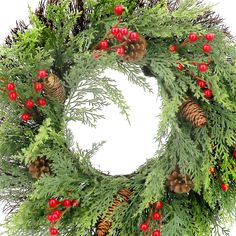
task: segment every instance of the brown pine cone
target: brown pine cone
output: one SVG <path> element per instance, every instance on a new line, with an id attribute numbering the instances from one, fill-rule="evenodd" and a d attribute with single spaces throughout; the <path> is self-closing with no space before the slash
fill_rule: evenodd
<path id="1" fill-rule="evenodd" d="M 33 178 L 37 179 L 41 177 L 41 176 L 45 174 L 49 174 L 51 173 L 48 161 L 44 158 L 38 158 L 37 160 L 29 164 L 29 172 L 32 176 Z"/>
<path id="2" fill-rule="evenodd" d="M 45 94 L 53 98 L 62 103 L 64 103 L 66 98 L 66 94 L 65 89 L 60 80 L 57 76 L 53 74 L 49 74 L 45 81 L 44 86 L 44 90 Z"/>
<path id="3" fill-rule="evenodd" d="M 107 212 L 106 215 L 108 217 L 106 217 L 99 222 L 97 226 L 97 235 L 100 236 L 106 236 L 109 231 L 112 224 L 110 218 L 109 220 L 108 216 L 111 216 L 114 210 L 121 204 L 125 202 L 128 202 L 132 194 L 130 190 L 126 188 L 122 189 L 118 192 L 118 194 L 119 196 L 122 197 L 123 200 L 119 199 L 121 198 L 116 197 L 114 199 L 112 206 L 109 207 Z"/>
<path id="4" fill-rule="evenodd" d="M 191 98 L 187 98 L 187 100 L 183 102 L 182 106 L 181 107 L 181 112 L 183 117 L 188 121 L 192 123 L 195 127 L 200 128 L 204 127 L 207 123 L 207 118 L 205 113 L 201 107 Z"/>
<path id="5" fill-rule="evenodd" d="M 190 191 L 193 187 L 193 183 L 190 176 L 188 175 L 182 175 L 180 174 L 178 169 L 177 169 L 173 171 L 169 177 L 168 175 L 167 181 L 168 187 L 169 185 L 170 190 L 176 193 L 186 193 L 190 192 Z"/>
<path id="6" fill-rule="evenodd" d="M 109 232 L 111 225 L 112 224 L 108 221 L 104 219 L 105 220 L 100 221 L 99 225 L 98 223 L 96 234 L 97 232 L 97 236 L 104 236 Z"/>
<path id="7" fill-rule="evenodd" d="M 140 36 L 140 38 L 136 41 L 130 41 L 125 45 L 125 49 L 124 60 L 127 61 L 138 61 L 142 59 L 145 55 L 147 51 L 147 43 L 144 37 Z"/>

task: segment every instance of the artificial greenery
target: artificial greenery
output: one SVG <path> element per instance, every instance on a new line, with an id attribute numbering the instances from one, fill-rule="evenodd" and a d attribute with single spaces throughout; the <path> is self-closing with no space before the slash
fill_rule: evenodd
<path id="1" fill-rule="evenodd" d="M 96 235 L 96 226 L 100 219 L 104 218 L 118 191 L 123 188 L 129 188 L 132 194 L 129 202 L 117 208 L 113 213 L 109 235 L 143 235 L 138 226 L 145 219 L 148 203 L 161 200 L 164 202 L 161 232 L 163 236 L 202 236 L 229 234 L 223 227 L 226 222 L 235 220 L 236 186 L 236 161 L 231 156 L 236 143 L 236 90 L 235 43 L 221 19 L 211 11 L 211 7 L 197 0 L 118 0 L 77 0 L 50 0 L 41 2 L 36 12 L 30 12 L 31 27 L 26 27 L 21 21 L 6 40 L 6 44 L 0 47 L 0 77 L 13 82 L 24 99 L 35 96 L 32 87 L 32 81 L 40 68 L 58 74 L 67 91 L 67 100 L 64 105 L 50 98 L 46 107 L 39 108 L 34 120 L 29 122 L 23 122 L 19 119 L 23 109 L 9 100 L 5 93 L 1 90 L 0 111 L 1 116 L 0 133 L 0 199 L 6 206 L 7 217 L 5 227 L 7 235 L 48 235 L 47 202 L 51 197 L 77 199 L 81 201 L 80 207 L 71 209 L 60 219 L 59 230 L 61 235 Z M 150 93 L 152 89 L 148 82 L 148 76 L 156 77 L 162 99 L 162 114 L 156 137 L 157 146 L 165 139 L 166 141 L 153 157 L 131 175 L 123 176 L 109 176 L 95 169 L 91 164 L 90 160 L 103 143 L 94 144 L 90 150 L 81 150 L 79 146 L 74 149 L 73 137 L 67 127 L 69 121 L 78 121 L 94 127 L 98 119 L 103 119 L 102 108 L 112 103 L 118 106 L 125 119 L 129 122 L 129 109 L 114 80 L 103 75 L 104 70 L 110 68 L 127 74 L 129 81 Z M 103 53 L 99 59 L 93 58 L 93 48 L 117 21 L 112 8 L 119 3 L 126 9 L 121 19 L 134 31 L 138 31 L 148 41 L 148 50 L 146 56 L 138 62 L 125 62 L 113 53 Z M 200 75 L 212 88 L 214 96 L 212 100 L 206 99 L 190 74 L 200 74 L 190 61 L 206 61 L 208 56 L 202 52 L 200 40 L 194 44 L 189 44 L 172 54 L 168 49 L 171 44 L 181 44 L 192 31 L 202 35 L 212 31 L 215 35 L 215 39 L 212 43 L 211 61 L 209 71 Z M 179 113 L 179 108 L 187 96 L 193 96 L 205 111 L 208 119 L 207 125 L 201 129 L 194 127 L 183 119 Z M 194 187 L 189 194 L 174 194 L 166 185 L 166 179 L 177 165 L 182 173 L 190 175 L 194 183 Z M 43 176 L 37 180 L 33 179 L 28 172 L 28 165 L 42 155 L 49 161 L 52 173 Z M 181 62 L 188 70 L 188 74 L 176 69 L 177 62 Z M 221 183 L 229 184 L 229 190 L 225 192 L 221 190 Z M 218 179 L 207 170 L 211 167 L 215 167 Z M 4 88 L 5 82 L 0 79 L 0 87 Z"/>

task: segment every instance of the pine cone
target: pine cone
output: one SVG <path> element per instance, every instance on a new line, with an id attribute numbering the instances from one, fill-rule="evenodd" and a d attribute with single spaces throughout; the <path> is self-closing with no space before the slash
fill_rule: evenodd
<path id="1" fill-rule="evenodd" d="M 66 94 L 65 89 L 60 80 L 56 75 L 52 74 L 50 74 L 46 79 L 44 85 L 44 90 L 45 94 L 57 100 L 62 103 L 64 103 L 66 98 Z"/>
<path id="2" fill-rule="evenodd" d="M 106 220 L 102 220 L 102 222 L 101 220 L 97 227 L 97 236 L 104 236 L 109 232 L 111 225 L 111 223 L 110 222 Z"/>
<path id="3" fill-rule="evenodd" d="M 40 178 L 43 174 L 50 174 L 50 169 L 48 161 L 44 158 L 38 158 L 37 160 L 29 164 L 29 172 L 32 176 L 32 177 L 36 179 Z"/>
<path id="4" fill-rule="evenodd" d="M 137 41 L 132 41 L 128 42 L 125 46 L 125 51 L 124 60 L 127 61 L 138 61 L 142 59 L 145 55 L 147 51 L 147 43 L 144 37 L 141 36 Z"/>
<path id="5" fill-rule="evenodd" d="M 182 115 L 186 120 L 191 122 L 192 124 L 198 128 L 200 128 L 204 127 L 207 123 L 207 118 L 204 111 L 203 110 L 195 101 L 190 98 L 187 98 L 186 102 L 185 100 L 181 107 L 181 111 Z"/>
<path id="6" fill-rule="evenodd" d="M 122 197 L 123 200 L 119 199 L 121 198 L 116 197 L 114 199 L 112 206 L 110 206 L 106 214 L 107 217 L 112 215 L 113 212 L 121 203 L 128 202 L 132 194 L 130 190 L 126 188 L 122 189 L 118 192 L 118 194 L 119 196 Z M 97 228 L 97 235 L 99 236 L 103 236 L 107 235 L 112 224 L 108 218 L 104 218 L 98 223 Z"/>
<path id="7" fill-rule="evenodd" d="M 171 191 L 175 192 L 176 193 L 188 193 L 193 187 L 193 183 L 190 176 L 188 175 L 181 175 L 178 169 L 175 169 L 167 179 L 168 185 Z"/>

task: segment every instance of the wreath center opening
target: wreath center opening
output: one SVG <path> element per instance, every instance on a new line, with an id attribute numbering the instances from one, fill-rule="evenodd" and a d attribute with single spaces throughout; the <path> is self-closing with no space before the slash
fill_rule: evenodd
<path id="1" fill-rule="evenodd" d="M 154 139 L 156 135 L 156 131 L 159 125 L 159 116 L 161 113 L 161 99 L 158 95 L 158 87 L 155 78 L 149 77 L 148 81 L 152 87 L 153 93 L 144 90 L 140 87 L 133 84 L 129 81 L 127 76 L 117 71 L 108 69 L 105 74 L 117 82 L 117 86 L 122 92 L 129 108 L 129 117 L 130 123 L 126 120 L 125 116 L 121 115 L 118 107 L 113 104 L 103 109 L 103 114 L 105 118 L 98 121 L 95 129 L 79 122 L 70 121 L 68 127 L 71 131 L 74 137 L 74 141 L 83 149 L 90 149 L 93 143 L 98 143 L 102 141 L 106 141 L 103 145 L 91 160 L 92 165 L 97 169 L 107 174 L 114 175 L 124 175 L 132 173 L 148 159 L 152 157 L 157 149 L 157 144 Z"/>

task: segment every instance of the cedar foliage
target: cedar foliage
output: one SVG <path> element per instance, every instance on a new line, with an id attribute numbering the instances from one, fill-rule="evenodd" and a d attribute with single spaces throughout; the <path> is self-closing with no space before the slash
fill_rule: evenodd
<path id="1" fill-rule="evenodd" d="M 162 236 L 220 235 L 228 232 L 223 228 L 224 222 L 235 219 L 236 187 L 235 161 L 231 156 L 231 152 L 236 142 L 236 77 L 235 61 L 236 55 L 235 44 L 223 25 L 221 19 L 212 12 L 210 7 L 198 0 L 128 0 L 79 0 L 41 1 L 38 9 L 30 14 L 31 27 L 27 28 L 19 24 L 7 39 L 7 45 L 0 46 L 0 78 L 4 78 L 15 83 L 24 100 L 33 95 L 32 80 L 40 68 L 49 71 L 58 76 L 67 92 L 67 102 L 63 104 L 53 99 L 49 99 L 47 107 L 38 110 L 39 119 L 29 122 L 19 122 L 19 115 L 23 111 L 14 103 L 9 103 L 8 99 L 1 90 L 0 113 L 1 120 L 0 129 L 0 200 L 6 203 L 9 215 L 5 223 L 7 235 L 47 235 L 48 229 L 46 218 L 48 213 L 46 205 L 49 197 L 63 197 L 82 200 L 79 209 L 72 209 L 61 219 L 59 231 L 64 236 L 80 235 L 95 235 L 97 222 L 107 217 L 107 209 L 111 206 L 118 191 L 124 188 L 133 189 L 129 204 L 120 205 L 112 213 L 112 224 L 108 235 L 141 235 L 138 226 L 146 216 L 147 203 L 162 199 L 166 203 L 162 213 L 165 218 L 162 228 Z M 94 144 L 90 150 L 72 149 L 73 139 L 67 127 L 67 122 L 73 120 L 95 127 L 97 120 L 103 118 L 101 109 L 114 102 L 129 121 L 129 109 L 114 80 L 105 76 L 101 73 L 108 68 L 114 69 L 128 75 L 129 81 L 151 92 L 147 77 L 141 74 L 142 69 L 147 75 L 155 77 L 163 100 L 162 115 L 156 138 L 157 144 L 166 138 L 166 142 L 159 151 L 133 174 L 126 176 L 108 176 L 92 167 L 90 160 L 103 143 Z M 146 55 L 139 61 L 132 63 L 121 62 L 114 54 L 105 54 L 98 60 L 93 59 L 91 50 L 116 21 L 113 10 L 115 4 L 122 4 L 126 9 L 123 17 L 132 30 L 136 30 L 147 40 L 148 46 Z M 210 101 L 205 98 L 202 92 L 191 77 L 175 69 L 177 61 L 181 61 L 185 66 L 189 66 L 189 74 L 197 73 L 196 68 L 187 62 L 193 59 L 188 50 L 193 50 L 196 62 L 207 58 L 201 51 L 201 42 L 197 42 L 193 49 L 188 44 L 181 53 L 182 57 L 177 53 L 172 55 L 168 50 L 170 44 L 180 44 L 192 31 L 202 35 L 210 31 L 217 36 L 213 43 L 212 60 L 209 71 L 202 78 L 210 83 L 214 94 L 214 100 Z M 178 116 L 179 108 L 187 95 L 198 99 L 207 116 L 209 123 L 204 127 L 198 130 Z M 176 194 L 170 191 L 166 185 L 166 178 L 177 165 L 181 174 L 191 176 L 194 187 L 188 194 Z M 36 161 L 38 157 L 45 157 L 50 165 L 50 174 L 45 174 L 35 181 L 28 172 L 28 165 Z M 230 185 L 229 192 L 222 192 L 218 180 L 207 171 L 212 166 L 216 167 L 222 181 Z"/>

